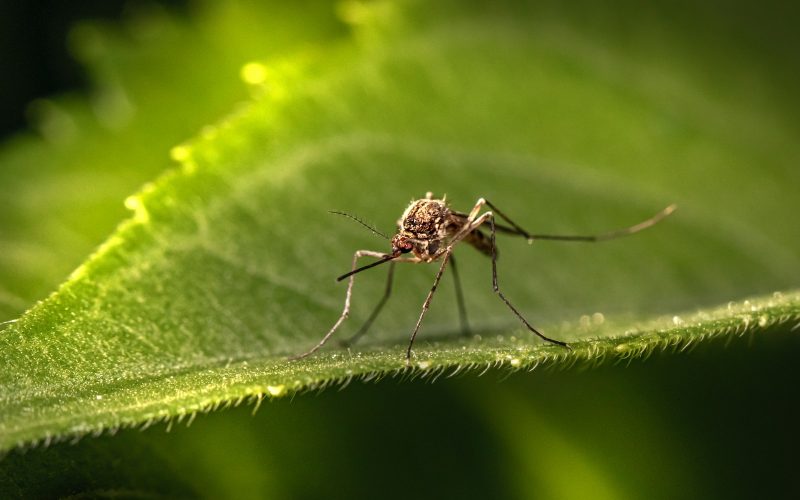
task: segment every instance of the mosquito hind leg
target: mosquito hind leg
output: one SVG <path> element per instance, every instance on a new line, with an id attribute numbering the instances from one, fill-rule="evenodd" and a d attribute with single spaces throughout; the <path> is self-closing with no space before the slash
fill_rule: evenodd
<path id="1" fill-rule="evenodd" d="M 488 200 L 483 200 L 488 207 L 498 216 L 510 224 L 511 227 L 506 227 L 495 223 L 495 230 L 507 233 L 523 236 L 531 243 L 536 240 L 566 241 L 581 242 L 597 242 L 610 240 L 634 234 L 653 226 L 674 212 L 677 208 L 676 204 L 671 204 L 649 218 L 642 221 L 634 225 L 597 234 L 581 235 L 530 234 L 513 221 Z"/>
<path id="2" fill-rule="evenodd" d="M 531 241 L 533 236 L 529 233 L 520 226 L 514 222 L 494 205 L 489 200 L 485 200 L 486 205 L 492 210 L 493 214 L 495 214 L 504 220 L 511 225 L 515 233 L 520 235 Z M 492 230 L 494 233 L 495 229 L 494 217 L 491 218 L 493 228 Z M 494 239 L 493 241 L 493 248 L 494 246 Z"/>

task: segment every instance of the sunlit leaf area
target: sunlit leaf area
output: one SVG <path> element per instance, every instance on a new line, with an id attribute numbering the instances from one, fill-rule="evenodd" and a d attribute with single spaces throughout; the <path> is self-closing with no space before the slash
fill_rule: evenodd
<path id="1" fill-rule="evenodd" d="M 302 1 L 197 0 L 179 5 L 131 2 L 116 18 L 77 20 L 62 41 L 87 76 L 86 87 L 40 96 L 27 104 L 28 125 L 7 135 L 0 147 L 0 498 L 792 498 L 798 496 L 796 362 L 800 349 L 800 174 L 799 9 L 787 3 L 655 2 Z M 456 245 L 441 277 L 407 360 L 409 341 L 442 262 L 375 266 L 341 282 L 358 249 L 388 254 L 405 207 L 428 194 L 466 215 L 484 198 L 505 218 L 495 240 L 498 294 L 494 293 L 489 223 Z M 673 205 L 678 208 L 650 228 L 605 242 L 554 241 L 511 234 L 511 225 L 533 235 L 597 235 L 634 225 Z M 323 348 L 300 360 L 339 320 L 347 300 L 350 312 Z M 570 347 L 542 341 L 502 302 L 504 296 L 537 331 Z M 359 342 L 348 343 L 364 323 L 372 323 Z"/>

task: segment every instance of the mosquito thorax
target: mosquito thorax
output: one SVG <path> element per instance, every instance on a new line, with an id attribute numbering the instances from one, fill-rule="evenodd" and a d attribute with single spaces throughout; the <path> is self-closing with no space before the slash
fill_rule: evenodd
<path id="1" fill-rule="evenodd" d="M 446 234 L 445 227 L 449 211 L 444 200 L 434 199 L 420 199 L 412 202 L 405 211 L 398 223 L 400 233 L 410 238 L 417 240 L 432 240 L 445 238 Z"/>

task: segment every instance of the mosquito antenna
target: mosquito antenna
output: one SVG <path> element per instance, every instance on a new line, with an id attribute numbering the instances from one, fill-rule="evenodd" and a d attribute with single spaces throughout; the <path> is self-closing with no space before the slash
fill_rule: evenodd
<path id="1" fill-rule="evenodd" d="M 357 222 L 371 231 L 375 234 L 380 236 L 387 240 L 391 240 L 391 238 L 379 231 L 373 226 L 367 223 L 358 217 L 344 212 L 331 210 L 330 213 L 344 216 L 349 218 Z"/>
<path id="2" fill-rule="evenodd" d="M 397 255 L 387 255 L 383 257 L 379 260 L 351 271 L 338 277 L 335 281 L 341 281 L 355 274 L 360 272 L 390 261 L 400 256 L 399 252 Z"/>
<path id="3" fill-rule="evenodd" d="M 635 225 L 596 235 L 538 235 L 536 234 L 528 236 L 529 240 L 536 240 L 575 241 L 583 241 L 590 242 L 610 240 L 639 232 L 654 225 L 675 211 L 677 206 L 673 203 L 653 216 Z"/>

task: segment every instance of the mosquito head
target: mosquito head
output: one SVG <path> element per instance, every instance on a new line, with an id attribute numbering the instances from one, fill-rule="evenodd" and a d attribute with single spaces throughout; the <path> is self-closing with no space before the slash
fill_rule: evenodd
<path id="1" fill-rule="evenodd" d="M 344 212 L 334 211 L 329 212 L 347 217 L 357 222 L 363 226 L 369 229 L 375 234 L 380 236 L 392 242 L 392 252 L 383 256 L 380 260 L 353 270 L 338 277 L 336 281 L 341 281 L 353 275 L 392 260 L 398 257 L 402 254 L 409 252 L 414 248 L 410 241 L 398 234 L 391 238 L 379 231 L 374 227 L 355 216 Z"/>
<path id="2" fill-rule="evenodd" d="M 336 281 L 341 281 L 344 279 L 368 269 L 370 269 L 379 265 L 393 260 L 412 251 L 414 247 L 412 240 L 398 233 L 391 239 L 392 245 L 392 252 L 383 256 L 380 260 L 358 268 L 351 271 L 338 277 Z"/>
<path id="3" fill-rule="evenodd" d="M 392 239 L 392 254 L 397 256 L 411 252 L 413 250 L 414 246 L 411 240 L 402 234 L 398 233 Z"/>

